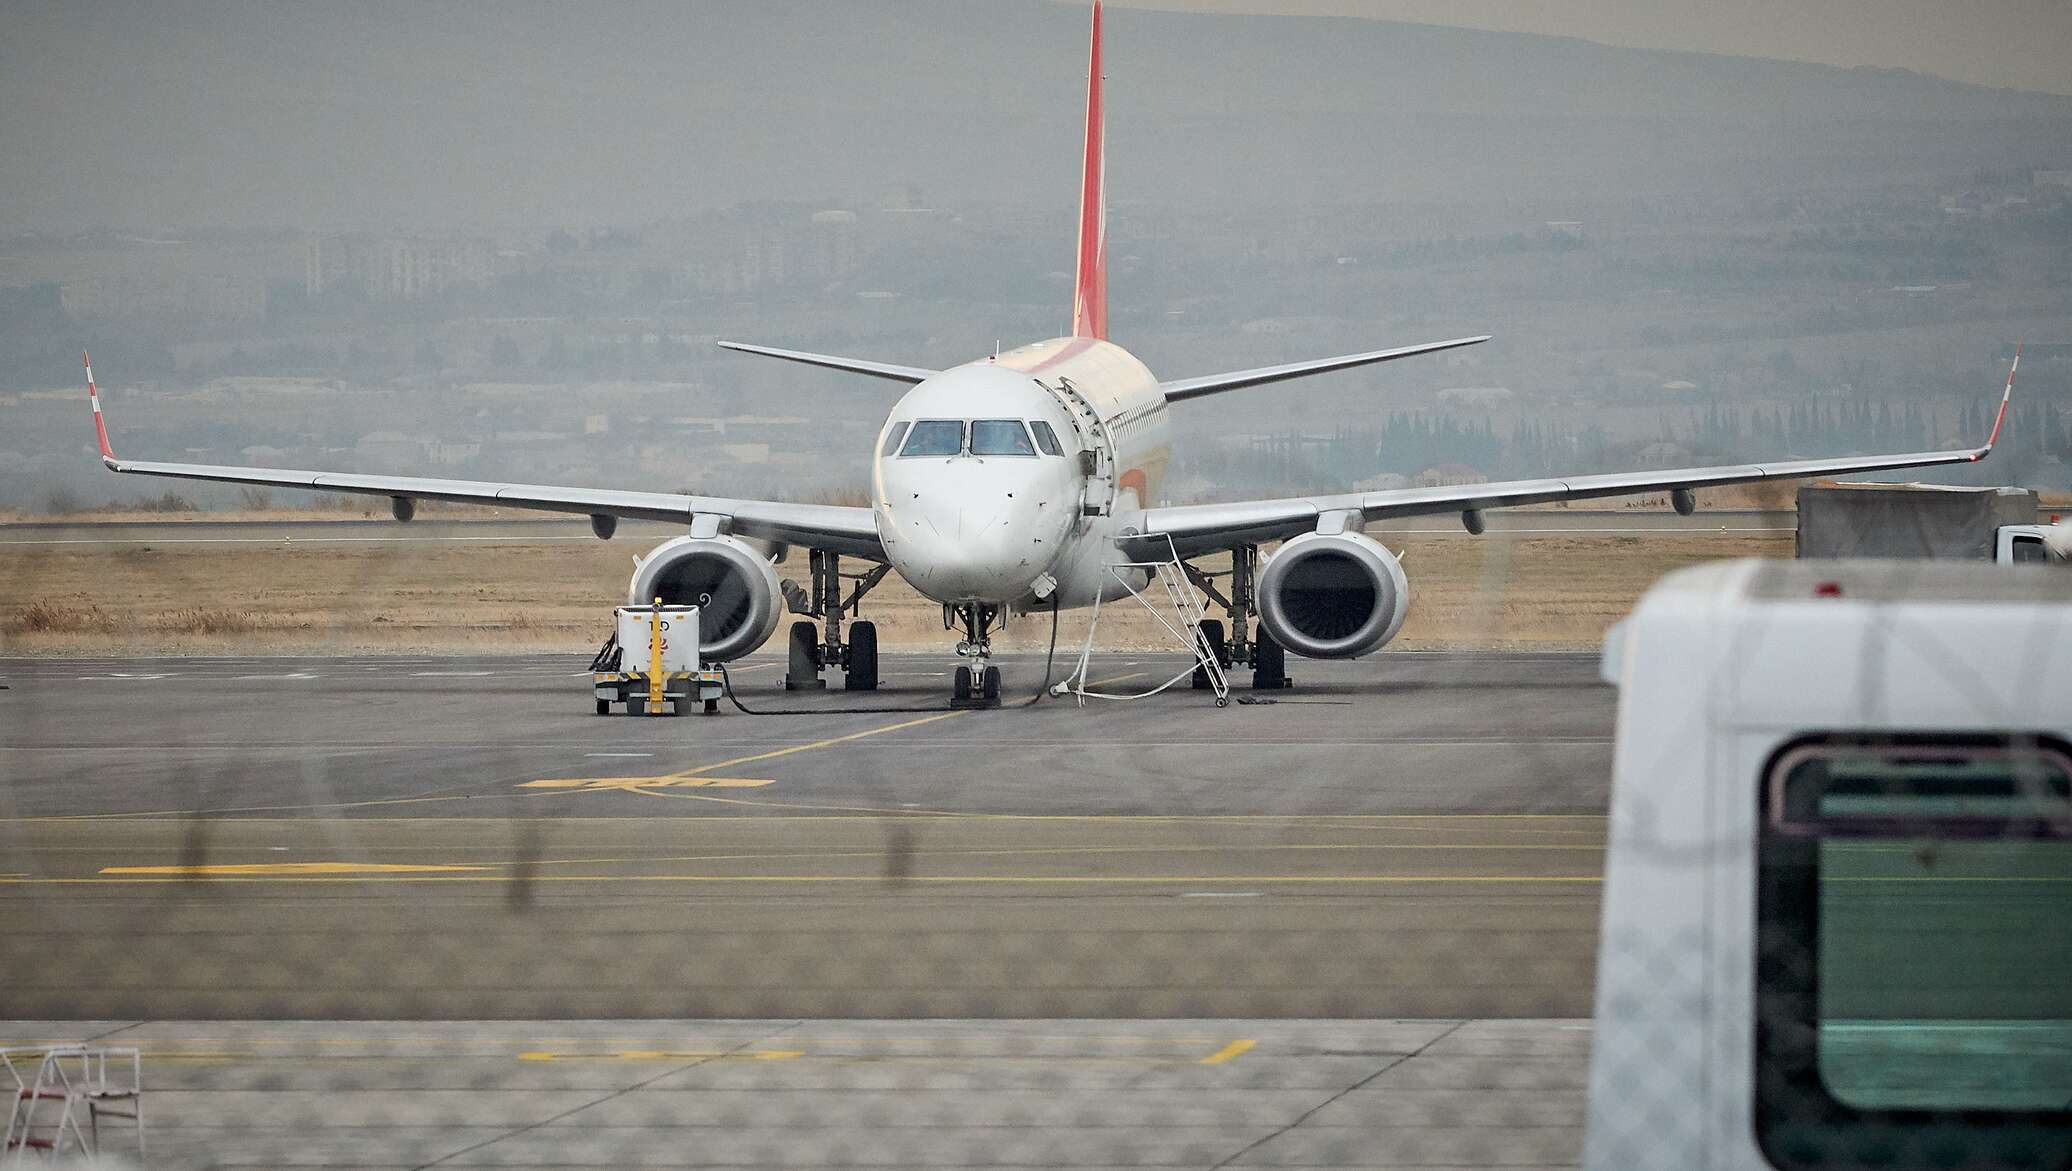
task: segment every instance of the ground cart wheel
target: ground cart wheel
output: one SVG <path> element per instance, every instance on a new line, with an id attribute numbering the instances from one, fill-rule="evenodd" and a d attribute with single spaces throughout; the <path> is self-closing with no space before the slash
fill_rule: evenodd
<path id="1" fill-rule="evenodd" d="M 611 710 L 611 701 L 609 700 L 600 698 L 595 700 L 595 714 L 599 716 L 606 716 L 610 714 Z"/>

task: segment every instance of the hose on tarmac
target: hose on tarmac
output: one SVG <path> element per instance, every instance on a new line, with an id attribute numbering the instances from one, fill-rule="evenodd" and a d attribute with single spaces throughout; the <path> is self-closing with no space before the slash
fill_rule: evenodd
<path id="1" fill-rule="evenodd" d="M 754 716 L 939 713 L 957 710 L 986 710 L 960 708 L 953 704 L 926 706 L 888 706 L 801 708 L 752 708 L 742 702 L 734 691 L 726 664 L 719 665 L 724 696 L 742 714 Z M 1043 684 L 1029 697 L 1011 704 L 1001 704 L 996 710 L 1029 707 L 1042 700 L 1049 691 L 1052 679 L 1059 627 L 1060 598 L 1053 593 L 1052 620 Z"/>

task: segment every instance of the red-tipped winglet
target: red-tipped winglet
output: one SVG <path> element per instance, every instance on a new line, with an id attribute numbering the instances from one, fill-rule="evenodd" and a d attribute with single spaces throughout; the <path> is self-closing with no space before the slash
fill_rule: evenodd
<path id="1" fill-rule="evenodd" d="M 2019 364 L 2023 343 L 2018 339 L 2016 352 L 2008 374 L 2002 399 L 1987 441 L 1972 457 L 1973 462 L 1983 458 L 1991 452 L 2001 431 L 2011 398 L 2012 389 Z"/>
<path id="2" fill-rule="evenodd" d="M 101 456 L 104 462 L 113 467 L 116 458 L 111 448 L 89 356 L 82 350 L 82 357 L 88 383 L 93 419 Z"/>

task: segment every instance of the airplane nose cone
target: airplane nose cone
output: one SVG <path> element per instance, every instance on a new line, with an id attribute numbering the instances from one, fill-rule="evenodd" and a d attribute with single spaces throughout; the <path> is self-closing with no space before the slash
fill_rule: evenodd
<path id="1" fill-rule="evenodd" d="M 958 458 L 936 463 L 889 494 L 879 521 L 890 559 L 903 577 L 929 597 L 946 602 L 1009 601 L 1022 597 L 1057 557 L 1070 522 L 1070 502 L 1045 487 L 1042 465 L 1030 460 Z"/>

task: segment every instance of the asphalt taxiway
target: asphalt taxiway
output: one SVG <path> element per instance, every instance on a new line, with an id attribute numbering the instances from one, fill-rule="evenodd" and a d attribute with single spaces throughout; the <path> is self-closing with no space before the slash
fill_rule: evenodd
<path id="1" fill-rule="evenodd" d="M 0 1024 L 0 1045 L 39 1045 L 86 1036 L 142 1050 L 149 1167 L 814 1167 L 818 1166 L 1104 1168 L 1110 1167 L 1571 1167 L 1580 1159 L 1589 1026 L 1579 1021 L 789 1021 L 271 1023 L 108 1021 Z M 103 1153 L 118 1158 L 135 1150 L 128 1126 L 103 1124 Z"/>
<path id="2" fill-rule="evenodd" d="M 1299 688 L 1222 709 L 1183 687 L 1150 699 L 956 713 L 940 710 L 948 665 L 940 656 L 888 656 L 880 693 L 784 693 L 768 658 L 735 673 L 750 706 L 811 709 L 798 716 L 595 717 L 580 658 L 1 661 L 0 969 L 10 972 L 11 1017 L 1177 1017 L 1580 1016 L 1589 1006 L 1614 691 L 1598 683 L 1592 655 L 1400 654 L 1296 666 Z M 1095 676 L 1118 690 L 1157 683 L 1179 665 L 1159 658 L 1110 658 Z M 1006 663 L 1010 694 L 1034 692 L 1041 660 Z"/>
<path id="3" fill-rule="evenodd" d="M 142 1050 L 149 1166 L 1273 1166 L 1561 1166 L 1580 1157 L 1590 1003 L 1613 701 L 1590 656 L 1390 653 L 1357 663 L 1297 663 L 1298 688 L 1221 709 L 1184 687 L 1141 701 L 1044 702 L 992 713 L 944 711 L 945 658 L 887 655 L 880 693 L 784 693 L 768 657 L 736 668 L 745 702 L 804 715 L 593 716 L 582 658 L 0 660 L 0 970 L 7 978 L 0 1046 L 84 1041 Z M 1110 690 L 1146 689 L 1182 666 L 1155 656 L 1107 656 L 1093 677 Z M 1007 660 L 1010 702 L 1035 693 L 1042 662 Z M 130 1135 L 106 1127 L 103 1151 L 121 1157 Z"/>

